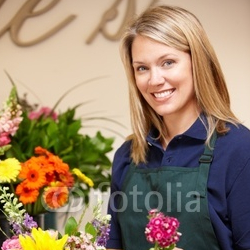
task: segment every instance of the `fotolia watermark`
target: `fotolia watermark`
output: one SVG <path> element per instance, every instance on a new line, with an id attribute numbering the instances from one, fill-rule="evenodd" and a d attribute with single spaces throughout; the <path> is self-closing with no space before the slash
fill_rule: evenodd
<path id="1" fill-rule="evenodd" d="M 65 190 L 62 186 L 58 191 L 58 192 L 53 193 L 53 195 L 49 197 L 50 202 L 50 206 L 51 206 L 57 209 L 53 209 L 48 206 L 43 198 L 41 198 L 41 202 L 43 207 L 48 211 L 50 212 L 65 213 L 65 212 L 74 213 L 81 211 L 86 207 L 85 197 L 85 193 L 79 188 L 75 187 L 71 190 L 69 194 L 67 193 L 69 188 L 65 187 Z M 95 199 L 93 200 L 101 200 L 105 199 L 108 200 L 109 198 L 109 193 L 107 192 L 102 192 L 99 190 L 107 190 L 110 185 L 110 183 L 108 182 L 104 182 L 99 185 L 97 189 L 92 192 L 88 193 Z M 68 201 L 66 205 L 60 206 L 60 196 L 63 196 L 61 195 L 69 196 Z M 106 196 L 105 198 L 103 197 Z"/>
<path id="2" fill-rule="evenodd" d="M 178 191 L 183 185 L 179 182 L 175 184 L 174 190 L 173 194 L 173 183 L 166 183 L 166 190 L 164 190 L 165 195 L 162 195 L 162 192 L 156 191 L 152 191 L 146 192 L 138 190 L 138 185 L 133 186 L 132 192 L 131 190 L 128 195 L 122 191 L 118 191 L 111 194 L 110 199 L 110 205 L 111 209 L 115 212 L 123 212 L 130 206 L 134 212 L 141 212 L 144 210 L 138 207 L 138 201 L 140 201 L 140 207 L 148 210 L 154 209 L 158 209 L 159 211 L 163 208 L 164 204 L 167 209 L 166 212 L 176 211 L 177 212 L 182 212 L 183 209 L 188 212 L 200 212 L 200 202 L 201 197 L 199 192 L 195 191 L 191 191 L 184 193 L 180 190 Z M 157 203 L 157 207 L 151 207 L 151 202 L 149 201 L 153 199 L 154 200 L 154 204 Z M 119 200 L 119 204 L 122 204 L 120 208 L 116 207 L 115 200 Z"/>
<path id="3" fill-rule="evenodd" d="M 121 191 L 117 191 L 111 194 L 111 196 L 109 192 L 102 192 L 99 190 L 107 190 L 111 184 L 107 182 L 103 182 L 105 183 L 101 183 L 97 189 L 91 193 L 92 198 L 99 200 L 104 200 L 109 201 L 110 207 L 114 212 L 124 212 L 127 208 L 132 206 L 132 210 L 139 213 L 146 209 L 147 210 L 155 209 L 162 210 L 163 206 L 167 209 L 166 212 L 176 211 L 177 212 L 182 212 L 183 209 L 188 212 L 200 212 L 200 208 L 201 196 L 199 192 L 195 191 L 183 192 L 181 182 L 174 183 L 165 183 L 164 188 L 164 192 L 155 191 L 151 191 L 145 192 L 139 189 L 138 185 L 134 185 L 131 191 L 127 194 Z M 75 188 L 71 190 L 67 204 L 57 209 L 50 209 L 42 199 L 43 206 L 47 211 L 54 212 L 61 212 L 63 213 L 68 212 L 72 213 L 76 212 L 81 211 L 86 207 L 85 196 L 84 192 L 80 188 Z M 51 198 L 50 196 L 52 206 L 57 208 L 60 201 L 56 193 Z M 121 207 L 117 207 L 115 200 L 119 200 L 120 205 L 122 203 Z M 151 201 L 154 200 L 154 204 L 157 204 L 157 207 L 151 207 Z M 138 202 L 140 202 L 140 207 L 138 203 Z"/>

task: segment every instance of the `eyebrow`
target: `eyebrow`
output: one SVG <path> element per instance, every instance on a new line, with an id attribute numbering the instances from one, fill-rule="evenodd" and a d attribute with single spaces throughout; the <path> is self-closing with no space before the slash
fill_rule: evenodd
<path id="1" fill-rule="evenodd" d="M 174 56 L 177 57 L 178 55 L 172 53 L 168 53 L 166 54 L 165 54 L 159 57 L 157 60 L 161 60 L 166 57 L 170 56 Z M 138 61 L 132 61 L 132 65 L 137 64 L 143 64 L 146 62 Z"/>

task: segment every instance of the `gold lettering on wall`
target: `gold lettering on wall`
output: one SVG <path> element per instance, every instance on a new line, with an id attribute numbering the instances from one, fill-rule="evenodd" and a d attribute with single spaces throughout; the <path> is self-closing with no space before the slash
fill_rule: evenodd
<path id="1" fill-rule="evenodd" d="M 47 39 L 59 31 L 66 26 L 76 18 L 76 15 L 70 15 L 62 21 L 46 32 L 38 37 L 32 40 L 28 41 L 22 41 L 19 37 L 20 32 L 27 19 L 32 18 L 44 14 L 50 10 L 62 0 L 51 0 L 51 2 L 41 9 L 34 11 L 35 7 L 44 0 L 27 0 L 20 8 L 14 16 L 0 31 L 0 39 L 5 33 L 9 32 L 11 40 L 17 45 L 22 47 L 35 45 Z M 111 7 L 106 10 L 101 17 L 100 23 L 98 25 L 87 39 L 86 42 L 88 44 L 92 43 L 96 36 L 100 33 L 107 39 L 111 41 L 115 41 L 119 40 L 122 34 L 124 28 L 127 22 L 136 12 L 136 0 L 127 0 L 125 13 L 121 23 L 117 30 L 113 33 L 108 31 L 106 26 L 108 22 L 115 20 L 119 14 L 118 7 L 122 0 L 115 0 Z M 157 3 L 159 0 L 151 0 L 149 7 Z M 2 6 L 8 0 L 0 0 L 0 9 Z"/>
<path id="2" fill-rule="evenodd" d="M 112 6 L 104 13 L 99 24 L 90 36 L 86 41 L 87 44 L 90 44 L 99 32 L 103 34 L 103 36 L 109 40 L 114 41 L 118 40 L 120 38 L 122 30 L 126 23 L 127 17 L 131 16 L 134 14 L 135 10 L 135 1 L 133 0 L 128 0 L 128 2 L 126 12 L 121 25 L 117 32 L 114 34 L 113 35 L 108 33 L 108 32 L 105 28 L 107 22 L 114 20 L 118 15 L 118 11 L 117 8 L 118 6 L 121 2 L 121 0 L 116 0 Z"/>
<path id="3" fill-rule="evenodd" d="M 117 8 L 121 2 L 123 0 L 115 0 L 114 4 L 104 13 L 99 24 L 86 41 L 87 44 L 90 44 L 100 31 L 100 33 L 102 33 L 105 38 L 112 41 L 116 41 L 119 40 L 122 34 L 128 20 L 131 17 L 136 13 L 136 7 L 135 5 L 136 1 L 134 0 L 127 0 L 127 6 L 123 20 L 121 24 L 116 33 L 112 34 L 109 33 L 106 29 L 106 24 L 110 21 L 114 20 L 118 15 L 118 11 Z M 150 6 L 154 5 L 159 0 L 152 0 L 150 4 L 148 5 Z"/>
<path id="4" fill-rule="evenodd" d="M 76 17 L 75 15 L 71 15 L 66 18 L 61 22 L 48 31 L 37 38 L 33 40 L 29 41 L 21 41 L 18 36 L 21 29 L 24 24 L 25 20 L 29 18 L 32 18 L 45 13 L 53 8 L 60 0 L 53 0 L 46 6 L 44 8 L 37 11 L 33 11 L 35 7 L 41 0 L 27 0 L 12 19 L 11 20 L 1 31 L 0 29 L 0 37 L 8 31 L 9 31 L 10 35 L 11 38 L 14 43 L 19 46 L 29 46 L 34 45 L 40 42 L 45 40 L 53 35 L 64 27 L 68 24 Z M 1 7 L 6 0 L 1 0 L 0 3 L 0 7 Z"/>

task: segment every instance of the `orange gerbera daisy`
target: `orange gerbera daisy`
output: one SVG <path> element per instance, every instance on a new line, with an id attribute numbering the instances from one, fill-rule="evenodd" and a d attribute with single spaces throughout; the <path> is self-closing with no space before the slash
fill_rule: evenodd
<path id="1" fill-rule="evenodd" d="M 23 204 L 32 203 L 36 201 L 39 195 L 39 191 L 36 189 L 29 189 L 25 184 L 25 182 L 19 183 L 16 189 L 16 194 L 19 195 L 19 199 Z"/>
<path id="2" fill-rule="evenodd" d="M 68 172 L 70 170 L 69 165 L 61 160 L 58 156 L 56 156 L 52 157 L 54 158 L 50 157 L 51 162 L 53 162 L 54 168 L 55 171 L 60 174 L 61 173 Z"/>
<path id="3" fill-rule="evenodd" d="M 74 178 L 71 172 L 67 171 L 64 172 L 58 173 L 57 172 L 57 177 L 58 181 L 64 183 L 64 185 L 68 187 L 69 188 L 73 187 L 74 183 Z"/>
<path id="4" fill-rule="evenodd" d="M 55 182 L 57 178 L 53 170 L 52 172 L 50 172 L 46 173 L 46 185 L 50 185 L 51 182 Z"/>
<path id="5" fill-rule="evenodd" d="M 46 178 L 44 170 L 41 168 L 41 164 L 39 164 L 39 162 L 36 157 L 31 157 L 30 159 L 23 163 L 22 164 L 22 168 L 19 174 L 19 178 L 24 180 L 26 187 L 30 189 L 39 189 L 46 184 Z"/>
<path id="6" fill-rule="evenodd" d="M 56 180 L 56 178 L 54 170 L 54 166 L 48 162 L 48 160 L 46 157 L 44 160 L 44 168 L 46 180 L 46 185 L 48 185 L 52 182 Z M 39 157 L 41 157 L 40 155 Z"/>
<path id="7" fill-rule="evenodd" d="M 68 188 L 62 183 L 60 182 L 54 182 L 53 181 L 52 186 L 46 187 L 43 194 L 43 198 L 47 206 L 51 209 L 56 209 L 61 207 L 65 205 L 68 200 L 69 194 Z"/>
<path id="8" fill-rule="evenodd" d="M 35 149 L 35 154 L 40 155 L 48 156 L 53 155 L 52 153 L 45 149 L 39 146 L 38 145 Z"/>

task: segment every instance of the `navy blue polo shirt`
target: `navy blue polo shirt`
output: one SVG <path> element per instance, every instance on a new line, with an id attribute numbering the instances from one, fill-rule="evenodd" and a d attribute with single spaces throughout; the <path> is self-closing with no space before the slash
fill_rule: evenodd
<path id="1" fill-rule="evenodd" d="M 218 137 L 215 145 L 214 156 L 210 169 L 208 183 L 208 197 L 210 217 L 217 238 L 222 250 L 233 250 L 237 249 L 244 250 L 250 249 L 250 130 L 242 125 L 236 126 L 231 124 L 227 124 L 230 129 L 228 133 Z M 195 167 L 199 166 L 199 159 L 204 150 L 204 144 L 206 137 L 206 131 L 204 126 L 199 117 L 194 124 L 184 133 L 176 136 L 170 142 L 166 150 L 164 150 L 159 142 L 149 135 L 147 139 L 149 146 L 147 164 L 141 164 L 137 167 L 144 168 L 153 168 L 170 165 L 184 167 Z M 116 152 L 114 157 L 112 170 L 111 193 L 120 191 L 125 176 L 128 168 L 131 162 L 130 153 L 131 141 L 126 141 Z M 109 203 L 108 213 L 112 215 L 110 238 L 108 242 L 107 248 L 116 249 L 122 249 L 120 227 L 116 219 L 116 214 L 112 210 Z"/>

